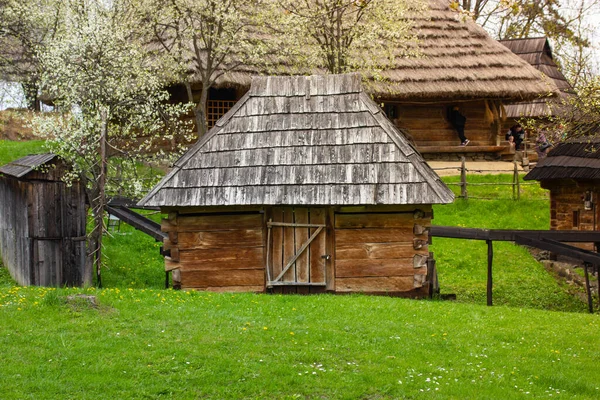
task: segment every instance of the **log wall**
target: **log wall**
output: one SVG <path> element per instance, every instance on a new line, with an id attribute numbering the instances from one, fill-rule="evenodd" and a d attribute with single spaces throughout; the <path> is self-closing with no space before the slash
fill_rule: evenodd
<path id="1" fill-rule="evenodd" d="M 273 288 L 276 293 L 317 293 L 325 291 L 342 293 L 359 292 L 423 297 L 428 294 L 427 274 L 428 246 L 427 228 L 431 226 L 432 210 L 430 205 L 420 205 L 418 210 L 414 206 L 384 207 L 352 207 L 339 209 L 327 208 L 316 209 L 285 207 L 267 208 L 265 212 L 236 212 L 185 214 L 185 209 L 169 212 L 169 218 L 162 221 L 162 229 L 169 234 L 164 246 L 172 255 L 165 260 L 166 271 L 172 271 L 175 288 L 215 291 L 265 292 L 265 270 L 267 251 L 267 220 L 275 220 L 290 224 L 315 223 L 327 225 L 326 231 L 311 244 L 311 250 L 302 254 L 284 276 L 281 282 L 298 282 L 294 285 Z M 271 233 L 271 247 L 272 278 L 280 273 L 284 264 L 308 237 L 309 229 L 299 238 L 301 228 L 273 227 Z M 307 287 L 306 283 L 320 282 L 326 279 L 326 287 Z M 321 257 L 328 253 L 332 257 L 326 261 Z"/>
<path id="2" fill-rule="evenodd" d="M 405 210 L 401 212 L 377 213 L 339 213 L 335 215 L 335 292 L 354 292 L 427 295 L 428 291 L 426 283 L 428 251 L 428 238 L 426 228 L 431 224 L 431 206 L 426 206 L 420 210 Z"/>
<path id="3" fill-rule="evenodd" d="M 440 146 L 456 146 L 460 145 L 457 132 L 447 120 L 447 109 L 452 104 L 397 104 L 398 116 L 393 121 L 396 125 L 409 131 L 417 147 Z M 484 101 L 462 103 L 458 104 L 462 114 L 466 116 L 465 135 L 471 142 L 468 146 L 496 146 L 496 134 L 490 122 L 485 121 L 485 105 Z"/>
<path id="4" fill-rule="evenodd" d="M 162 221 L 162 230 L 168 233 L 168 238 L 164 244 L 164 248 L 170 250 L 171 256 L 166 258 L 166 271 L 173 271 L 173 286 L 185 289 L 196 289 L 212 291 L 245 292 L 263 292 L 265 287 L 263 214 L 257 212 L 249 213 L 203 214 L 181 214 L 174 211 L 169 213 L 169 218 Z"/>

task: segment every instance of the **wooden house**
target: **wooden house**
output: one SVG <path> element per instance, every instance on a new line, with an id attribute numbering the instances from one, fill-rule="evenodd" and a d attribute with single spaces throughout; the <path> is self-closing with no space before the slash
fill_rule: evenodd
<path id="1" fill-rule="evenodd" d="M 551 141 L 560 140 L 563 133 L 550 121 L 550 117 L 561 114 L 564 110 L 563 102 L 568 102 L 569 97 L 575 96 L 575 91 L 561 71 L 559 67 L 554 60 L 551 47 L 546 36 L 537 38 L 530 38 L 503 40 L 499 41 L 502 44 L 542 73 L 556 85 L 559 90 L 559 96 L 552 98 L 541 97 L 529 101 L 506 105 L 506 120 L 503 127 L 505 132 L 522 119 L 534 119 L 540 122 L 546 122 L 550 129 L 546 129 L 546 138 Z M 527 143 L 528 148 L 527 157 L 533 161 L 538 159 L 535 149 L 537 132 L 528 132 Z"/>
<path id="2" fill-rule="evenodd" d="M 68 187 L 62 180 L 66 165 L 53 154 L 30 155 L 0 167 L 0 254 L 2 262 L 16 281 L 22 285 L 59 286 L 80 286 L 91 282 L 91 271 L 86 264 L 86 206 L 84 188 L 76 183 Z"/>
<path id="3" fill-rule="evenodd" d="M 170 217 L 161 226 L 169 234 L 164 246 L 170 252 L 165 269 L 173 271 L 174 282 L 184 288 L 221 291 L 346 292 L 380 293 L 419 296 L 429 294 L 428 274 L 433 272 L 428 250 L 428 227 L 433 216 L 432 205 L 453 202 L 453 194 L 363 89 L 359 75 L 329 75 L 304 77 L 255 77 L 248 92 L 222 119 L 175 164 L 172 170 L 139 204 L 145 206 L 157 206 Z"/>
<path id="4" fill-rule="evenodd" d="M 537 99 L 541 96 L 554 96 L 558 94 L 557 86 L 552 79 L 545 79 L 542 73 L 494 39 L 481 27 L 471 20 L 463 21 L 455 10 L 451 9 L 447 0 L 428 0 L 429 9 L 407 16 L 417 32 L 418 41 L 414 44 L 421 56 L 414 57 L 397 56 L 394 67 L 381 71 L 379 78 L 375 80 L 366 79 L 365 89 L 383 108 L 389 118 L 407 133 L 418 149 L 427 159 L 455 159 L 461 155 L 477 158 L 497 159 L 509 147 L 504 138 L 505 131 L 503 125 L 506 115 L 505 107 L 509 104 Z M 223 75 L 210 92 L 207 112 L 210 127 L 249 89 L 251 76 L 266 73 L 251 66 L 242 66 L 236 71 Z M 456 132 L 447 120 L 447 109 L 457 104 L 467 119 L 465 134 L 472 142 L 467 146 L 461 146 Z M 183 88 L 173 88 L 173 98 L 188 101 Z M 310 71 L 315 74 L 326 74 L 325 69 Z M 287 66 L 276 69 L 285 73 Z"/>
<path id="5" fill-rule="evenodd" d="M 506 106 L 506 112 L 507 120 L 504 127 L 508 128 L 516 123 L 523 117 L 530 118 L 546 118 L 555 114 L 560 101 L 574 94 L 574 90 L 554 60 L 552 50 L 547 37 L 540 37 L 538 38 L 528 38 L 504 40 L 498 41 L 542 73 L 547 77 L 552 80 L 559 90 L 559 95 L 556 99 L 539 98 Z"/>
<path id="6" fill-rule="evenodd" d="M 600 138 L 578 138 L 559 144 L 526 175 L 525 180 L 538 180 L 542 187 L 550 191 L 550 230 L 597 230 L 600 225 L 600 177 Z"/>

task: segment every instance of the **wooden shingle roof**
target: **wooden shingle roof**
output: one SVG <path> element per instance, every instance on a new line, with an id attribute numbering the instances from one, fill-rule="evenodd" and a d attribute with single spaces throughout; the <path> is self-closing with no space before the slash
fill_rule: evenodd
<path id="1" fill-rule="evenodd" d="M 362 88 L 360 75 L 347 75 L 272 77 L 254 77 L 249 92 L 198 142 L 175 164 L 173 169 L 139 204 L 147 206 L 287 205 L 350 205 L 450 203 L 455 197 Z"/>
<path id="2" fill-rule="evenodd" d="M 0 166 L 0 173 L 11 177 L 20 178 L 34 171 L 38 168 L 55 159 L 57 155 L 50 153 L 44 154 L 29 155 L 16 160 L 2 166 Z"/>
<path id="3" fill-rule="evenodd" d="M 577 180 L 600 180 L 600 139 L 593 137 L 584 138 L 583 137 L 560 143 L 554 148 L 549 153 L 546 157 L 539 161 L 535 167 L 525 176 L 524 180 L 536 180 L 540 181 L 547 180 L 572 179 Z"/>
<path id="4" fill-rule="evenodd" d="M 539 38 L 529 38 L 505 40 L 500 40 L 501 45 L 502 44 L 553 81 L 560 91 L 558 99 L 563 99 L 573 94 L 573 89 L 554 61 L 552 51 L 549 43 L 546 37 Z M 531 117 L 540 117 L 553 115 L 556 111 L 558 105 L 550 106 L 547 99 L 541 98 L 526 102 L 510 105 L 506 107 L 507 116 L 510 118 Z"/>

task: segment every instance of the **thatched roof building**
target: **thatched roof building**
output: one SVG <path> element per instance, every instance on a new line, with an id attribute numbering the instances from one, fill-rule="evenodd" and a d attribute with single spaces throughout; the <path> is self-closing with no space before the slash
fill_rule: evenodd
<path id="1" fill-rule="evenodd" d="M 454 196 L 378 106 L 362 89 L 360 75 L 328 75 L 324 76 L 254 77 L 249 91 L 217 124 L 176 163 L 173 169 L 139 204 L 157 206 L 170 217 L 161 225 L 168 236 L 163 246 L 171 253 L 166 260 L 166 269 L 173 272 L 174 286 L 217 291 L 282 291 L 286 293 L 355 292 L 422 296 L 430 294 L 436 265 L 429 261 L 427 230 L 432 218 L 432 204 L 452 203 Z"/>
<path id="2" fill-rule="evenodd" d="M 553 81 L 560 91 L 559 95 L 559 99 L 563 99 L 574 93 L 573 89 L 554 61 L 552 51 L 548 39 L 544 37 L 531 38 L 504 40 L 498 41 Z M 556 110 L 556 104 L 554 108 L 548 104 L 548 99 L 541 98 L 532 100 L 533 101 L 509 105 L 506 108 L 508 118 L 532 117 L 546 117 L 552 115 Z"/>
<path id="3" fill-rule="evenodd" d="M 464 101 L 478 98 L 501 99 L 507 102 L 537 99 L 542 95 L 554 96 L 558 93 L 555 84 L 550 80 L 544 80 L 542 74 L 491 37 L 485 30 L 472 20 L 463 21 L 457 12 L 451 9 L 447 0 L 428 0 L 429 9 L 407 15 L 418 34 L 418 40 L 415 44 L 421 55 L 417 57 L 407 57 L 403 55 L 396 58 L 394 67 L 380 73 L 382 79 L 372 80 L 366 86 L 367 91 L 382 100 L 441 101 Z M 264 72 L 247 66 L 222 76 L 216 86 L 249 88 L 252 75 L 260 74 Z M 296 71 L 287 66 L 282 66 L 284 72 L 288 67 L 293 75 Z M 311 73 L 324 74 L 326 70 L 318 70 Z"/>

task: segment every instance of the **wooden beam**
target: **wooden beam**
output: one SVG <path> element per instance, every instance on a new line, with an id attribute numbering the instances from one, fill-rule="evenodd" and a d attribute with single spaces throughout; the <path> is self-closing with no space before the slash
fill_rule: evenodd
<path id="1" fill-rule="evenodd" d="M 516 236 L 526 237 L 539 240 L 544 239 L 548 239 L 560 242 L 596 242 L 600 241 L 600 231 L 582 231 L 566 230 L 560 231 L 538 230 L 493 230 L 473 228 L 468 228 L 445 226 L 431 226 L 429 229 L 429 236 L 462 239 L 482 240 L 505 241 L 515 241 Z"/>
<path id="2" fill-rule="evenodd" d="M 600 264 L 600 254 L 585 250 L 553 240 L 542 238 L 541 240 L 523 236 L 517 236 L 515 238 L 515 242 L 519 244 L 535 247 L 569 257 L 592 264 Z"/>

